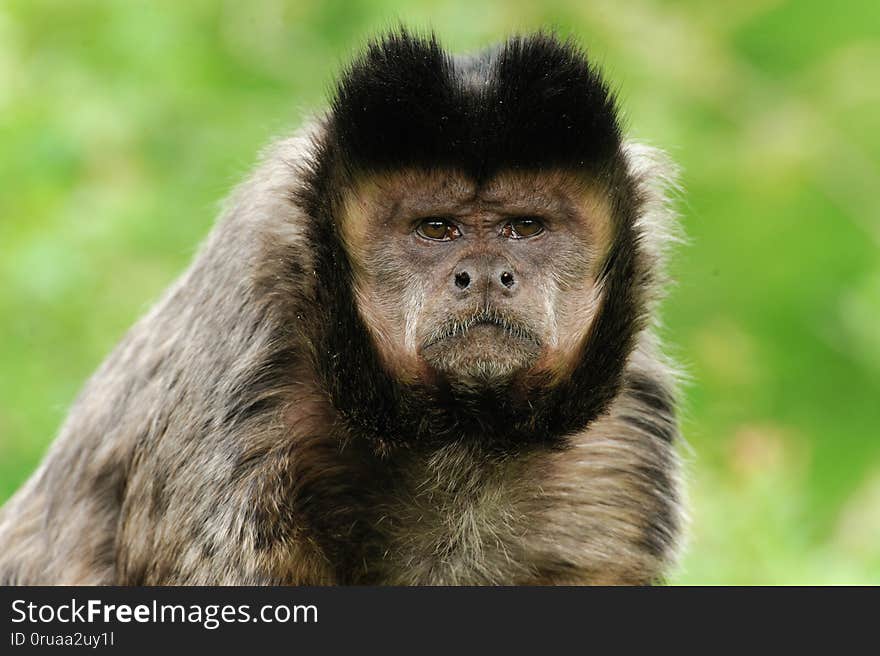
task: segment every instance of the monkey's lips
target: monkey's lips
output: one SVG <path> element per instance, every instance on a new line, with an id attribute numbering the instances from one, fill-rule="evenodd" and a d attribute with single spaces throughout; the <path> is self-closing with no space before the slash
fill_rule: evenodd
<path id="1" fill-rule="evenodd" d="M 508 379 L 516 373 L 530 369 L 541 354 L 541 342 L 528 330 L 515 328 L 510 325 L 492 321 L 477 321 L 460 330 L 438 336 L 423 347 L 421 355 L 431 367 L 449 378 L 470 382 L 490 383 Z"/>

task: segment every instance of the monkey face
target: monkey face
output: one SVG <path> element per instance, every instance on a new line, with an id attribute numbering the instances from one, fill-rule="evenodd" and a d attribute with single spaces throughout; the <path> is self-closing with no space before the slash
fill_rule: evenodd
<path id="1" fill-rule="evenodd" d="M 612 230 L 606 204 L 597 186 L 568 172 L 502 172 L 480 185 L 455 170 L 408 171 L 370 177 L 348 195 L 342 222 L 343 240 L 352 262 L 356 303 L 385 367 L 397 377 L 418 382 L 438 381 L 477 387 L 505 385 L 516 379 L 565 375 L 575 361 L 594 314 L 598 293 L 595 279 Z"/>
<path id="2" fill-rule="evenodd" d="M 619 392 L 627 360 L 647 319 L 649 273 L 642 246 L 640 173 L 629 169 L 613 95 L 581 51 L 543 36 L 516 39 L 472 57 L 451 57 L 434 39 L 414 40 L 404 33 L 368 49 L 341 77 L 321 134 L 312 141 L 303 184 L 292 197 L 315 220 L 308 237 L 316 252 L 312 272 L 315 318 L 303 325 L 309 336 L 311 358 L 330 399 L 350 429 L 365 437 L 381 455 L 396 445 L 471 439 L 498 449 L 534 444 L 559 444 L 599 416 Z"/>

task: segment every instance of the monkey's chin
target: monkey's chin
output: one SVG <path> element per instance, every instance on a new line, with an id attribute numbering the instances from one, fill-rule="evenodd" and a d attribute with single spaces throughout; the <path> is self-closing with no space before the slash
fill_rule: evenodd
<path id="1" fill-rule="evenodd" d="M 512 334 L 501 327 L 489 324 L 483 324 L 472 327 L 464 334 L 447 337 L 422 349 L 422 357 L 433 370 L 454 386 L 462 385 L 477 388 L 496 387 L 506 385 L 518 376 L 530 370 L 536 363 L 541 353 L 540 345 L 533 340 Z"/>

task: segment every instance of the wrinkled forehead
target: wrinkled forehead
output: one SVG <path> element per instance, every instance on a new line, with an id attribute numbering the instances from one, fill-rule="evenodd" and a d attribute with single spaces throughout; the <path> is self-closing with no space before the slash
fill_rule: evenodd
<path id="1" fill-rule="evenodd" d="M 412 169 L 364 176 L 351 185 L 345 195 L 347 209 L 369 208 L 394 212 L 419 214 L 422 210 L 447 207 L 451 209 L 465 207 L 484 209 L 530 208 L 533 212 L 563 215 L 576 212 L 579 207 L 592 206 L 601 203 L 607 196 L 599 185 L 582 175 L 560 170 L 542 171 L 504 171 L 480 183 L 459 170 L 449 168 L 432 170 Z M 349 220 L 358 217 L 342 211 L 341 217 Z"/>

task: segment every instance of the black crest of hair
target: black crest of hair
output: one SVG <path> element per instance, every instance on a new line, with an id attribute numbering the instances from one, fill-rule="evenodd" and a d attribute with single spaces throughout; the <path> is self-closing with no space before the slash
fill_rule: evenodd
<path id="1" fill-rule="evenodd" d="M 639 202 L 621 154 L 621 135 L 613 99 L 606 85 L 578 47 L 543 33 L 528 37 L 517 37 L 471 58 L 456 58 L 443 51 L 434 37 L 420 38 L 398 31 L 370 45 L 342 76 L 304 186 L 297 199 L 314 218 L 310 242 L 316 246 L 317 307 L 322 313 L 314 340 L 315 366 L 338 413 L 352 433 L 370 438 L 379 452 L 407 444 L 479 439 L 503 451 L 536 443 L 563 447 L 565 436 L 582 429 L 603 412 L 620 389 L 623 370 L 644 318 L 634 224 Z M 605 295 L 572 375 L 561 383 L 519 388 L 515 382 L 487 389 L 403 384 L 384 370 L 355 304 L 350 264 L 338 234 L 335 214 L 340 195 L 359 175 L 408 167 L 433 170 L 452 165 L 479 180 L 505 169 L 541 169 L 557 167 L 599 175 L 610 196 L 614 214 L 615 236 L 601 276 Z"/>
<path id="2" fill-rule="evenodd" d="M 540 168 L 553 166 L 596 168 L 615 156 L 622 138 L 614 99 L 608 87 L 584 53 L 573 41 L 563 41 L 547 33 L 511 38 L 501 45 L 473 56 L 454 57 L 443 50 L 434 36 L 418 37 L 400 29 L 371 44 L 343 73 L 332 101 L 330 117 L 331 137 L 350 168 L 357 170 L 380 170 L 407 165 L 421 166 L 454 165 L 479 178 L 502 168 Z"/>

